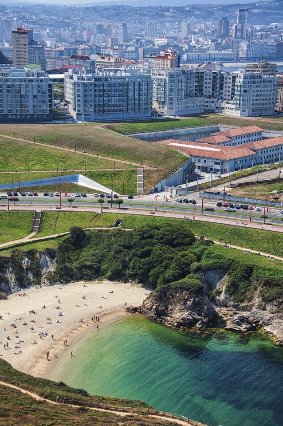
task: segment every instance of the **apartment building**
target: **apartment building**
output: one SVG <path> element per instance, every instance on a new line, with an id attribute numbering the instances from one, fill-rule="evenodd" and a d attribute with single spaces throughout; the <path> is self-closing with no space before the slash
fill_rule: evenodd
<path id="1" fill-rule="evenodd" d="M 233 73 L 236 77 L 234 95 L 231 101 L 226 102 L 224 105 L 224 113 L 230 115 L 244 117 L 252 117 L 273 115 L 275 109 L 277 97 L 277 77 L 272 75 L 267 75 L 260 73 L 237 71 L 239 72 Z"/>
<path id="2" fill-rule="evenodd" d="M 152 110 L 152 85 L 150 76 L 138 75 L 131 75 L 123 73 L 115 73 L 108 71 L 98 74 L 88 74 L 81 72 L 70 71 L 65 77 L 65 98 L 69 103 L 69 111 L 74 118 L 79 121 L 104 121 L 127 120 L 141 120 L 151 118 Z"/>
<path id="3" fill-rule="evenodd" d="M 173 116 L 184 115 L 192 115 L 207 112 L 220 112 L 221 108 L 221 102 L 224 100 L 231 100 L 234 92 L 233 83 L 235 80 L 230 73 L 218 71 L 205 70 L 200 68 L 194 69 L 178 69 L 168 70 L 152 69 L 153 91 L 153 107 L 161 114 Z"/>
<path id="4" fill-rule="evenodd" d="M 45 55 L 44 46 L 40 44 L 33 40 L 33 30 L 21 28 L 17 28 L 17 30 L 12 31 L 13 60 L 14 67 L 23 68 L 29 64 L 35 64 L 40 66 L 41 70 L 45 70 Z"/>
<path id="5" fill-rule="evenodd" d="M 28 71 L 24 69 L 10 68 L 12 69 L 0 72 L 0 121 L 5 122 L 39 122 L 52 120 L 53 95 L 52 88 L 52 83 L 43 71 Z"/>

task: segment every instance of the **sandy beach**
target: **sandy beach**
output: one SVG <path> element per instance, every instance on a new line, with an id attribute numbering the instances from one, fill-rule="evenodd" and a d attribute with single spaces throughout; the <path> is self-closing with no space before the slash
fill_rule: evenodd
<path id="1" fill-rule="evenodd" d="M 150 292 L 143 288 L 135 285 L 103 281 L 98 282 L 80 282 L 26 290 L 9 296 L 7 300 L 0 300 L 0 357 L 6 360 L 19 370 L 39 377 L 52 378 L 52 373 L 63 354 L 69 352 L 71 357 L 76 343 L 91 332 L 98 331 L 103 327 L 125 316 L 125 306 L 139 306 Z"/>

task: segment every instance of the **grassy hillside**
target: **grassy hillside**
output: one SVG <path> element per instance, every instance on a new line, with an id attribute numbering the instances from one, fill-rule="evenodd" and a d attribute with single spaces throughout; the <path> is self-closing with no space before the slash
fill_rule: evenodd
<path id="1" fill-rule="evenodd" d="M 30 141 L 34 140 L 39 143 L 43 143 L 72 149 L 81 152 L 85 150 L 89 153 L 104 156 L 136 163 L 138 165 L 142 164 L 159 168 L 160 167 L 167 173 L 176 169 L 185 157 L 178 153 L 173 153 L 163 147 L 116 134 L 105 128 L 97 124 L 88 123 L 88 125 L 78 124 L 44 124 L 23 124 L 19 125 L 15 124 L 0 124 L 0 134 L 14 135 L 18 138 L 26 138 Z"/>
<path id="2" fill-rule="evenodd" d="M 57 383 L 47 380 L 36 378 L 20 372 L 14 369 L 6 362 L 0 359 L 0 380 L 17 386 L 39 395 L 50 400 L 64 402 L 62 405 L 52 405 L 46 402 L 37 402 L 29 396 L 23 394 L 17 390 L 11 389 L 0 384 L 0 425 L 11 426 L 61 426 L 70 425 L 74 426 L 107 425 L 144 426 L 173 425 L 173 422 L 164 422 L 160 420 L 147 417 L 147 414 L 157 412 L 145 404 L 139 401 L 134 401 L 102 397 L 98 396 L 91 396 L 86 392 L 82 390 L 70 388 L 63 383 Z M 138 414 L 126 418 L 122 418 L 110 412 L 100 412 L 92 410 L 88 410 L 86 407 L 92 407 L 111 408 L 119 410 L 124 410 L 133 411 Z M 79 405 L 79 408 L 71 408 L 69 404 Z"/>
<path id="3" fill-rule="evenodd" d="M 53 171 L 57 171 L 80 170 L 86 170 L 113 169 L 114 165 L 114 161 L 93 157 L 89 157 L 85 155 L 73 152 L 55 150 L 48 147 L 41 147 L 38 145 L 20 141 L 2 138 L 0 136 L 0 171 L 21 171 L 25 172 L 30 171 Z M 116 162 L 115 167 L 118 168 L 128 168 L 131 167 L 127 164 Z"/>
<path id="4" fill-rule="evenodd" d="M 183 128 L 199 127 L 207 125 L 207 121 L 205 117 L 191 117 L 178 120 L 164 120 L 147 122 L 127 123 L 112 124 L 107 126 L 110 129 L 118 133 L 125 135 L 136 133 L 141 133 L 161 131 Z"/>
<path id="5" fill-rule="evenodd" d="M 198 236 L 239 246 L 265 252 L 274 255 L 282 256 L 283 250 L 283 235 L 276 232 L 266 231 L 240 227 L 232 227 L 225 225 L 195 221 L 189 221 L 181 219 L 167 218 L 159 218 L 161 217 L 105 213 L 96 215 L 86 212 L 43 212 L 42 223 L 38 236 L 45 236 L 62 232 L 67 232 L 71 226 L 92 227 L 111 227 L 118 218 L 123 220 L 121 228 L 132 229 L 139 229 L 146 226 L 159 225 L 164 225 L 170 228 L 173 224 L 180 223 Z M 60 240 L 55 240 L 25 244 L 20 246 L 21 251 L 26 251 L 34 248 L 39 250 L 43 250 L 47 247 L 56 248 Z M 276 268 L 283 269 L 283 263 L 279 261 L 272 261 L 261 256 L 245 253 L 237 250 L 240 256 L 247 257 L 251 256 L 252 261 L 262 265 L 266 261 L 270 262 Z M 1 251 L 1 256 L 10 254 L 12 249 Z M 223 248 L 223 250 L 232 252 L 232 249 Z"/>
<path id="6" fill-rule="evenodd" d="M 4 243 L 10 241 L 20 239 L 26 236 L 31 233 L 33 217 L 33 212 L 4 211 L 0 211 L 0 243 Z"/>

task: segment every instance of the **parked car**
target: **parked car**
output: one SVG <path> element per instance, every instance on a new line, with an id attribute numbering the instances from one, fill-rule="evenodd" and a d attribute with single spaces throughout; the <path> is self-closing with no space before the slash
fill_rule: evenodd
<path id="1" fill-rule="evenodd" d="M 236 204 L 235 207 L 237 209 L 241 209 L 241 205 Z"/>
<path id="2" fill-rule="evenodd" d="M 214 212 L 215 210 L 215 209 L 211 207 L 207 207 L 203 209 L 205 210 L 203 211 Z"/>
<path id="3" fill-rule="evenodd" d="M 218 207 L 222 207 L 223 203 L 221 202 L 217 202 L 216 205 Z"/>
<path id="4" fill-rule="evenodd" d="M 14 202 L 18 202 L 19 200 L 19 198 L 14 196 L 10 197 L 8 197 L 9 201 Z"/>
<path id="5" fill-rule="evenodd" d="M 252 206 L 248 206 L 248 210 L 254 210 L 254 207 Z"/>
<path id="6" fill-rule="evenodd" d="M 197 201 L 194 199 L 188 201 L 191 202 L 193 204 L 197 204 Z"/>
<path id="7" fill-rule="evenodd" d="M 54 192 L 53 195 L 56 196 L 60 196 L 60 193 L 58 192 Z"/>
<path id="8" fill-rule="evenodd" d="M 33 193 L 34 196 L 38 196 L 38 193 L 36 192 Z"/>
<path id="9" fill-rule="evenodd" d="M 81 197 L 81 194 L 80 193 L 76 193 L 75 192 L 74 197 Z"/>
<path id="10" fill-rule="evenodd" d="M 48 192 L 44 192 L 43 196 L 44 195 L 45 196 L 49 196 L 49 193 Z"/>
<path id="11" fill-rule="evenodd" d="M 28 197 L 29 196 L 33 196 L 33 192 L 27 192 Z"/>
<path id="12" fill-rule="evenodd" d="M 260 212 L 263 210 L 259 207 L 255 207 L 254 211 L 256 212 Z"/>
<path id="13" fill-rule="evenodd" d="M 87 198 L 85 197 L 87 197 L 87 194 L 85 193 L 81 193 L 81 197 Z"/>
<path id="14" fill-rule="evenodd" d="M 244 204 L 242 204 L 241 207 L 243 210 L 248 210 L 249 206 Z"/>
<path id="15" fill-rule="evenodd" d="M 237 210 L 234 208 L 228 207 L 224 209 L 226 212 L 234 212 Z"/>
<path id="16" fill-rule="evenodd" d="M 13 196 L 13 193 L 11 192 L 7 192 L 7 196 L 9 197 Z"/>
<path id="17" fill-rule="evenodd" d="M 114 198 L 117 199 L 119 198 L 117 194 L 114 194 Z"/>
<path id="18" fill-rule="evenodd" d="M 15 192 L 14 191 L 13 196 L 18 196 L 18 194 L 19 193 Z"/>
<path id="19" fill-rule="evenodd" d="M 22 196 L 26 196 L 28 194 L 25 192 L 21 192 L 20 195 Z"/>
<path id="20" fill-rule="evenodd" d="M 129 199 L 133 199 L 134 198 L 133 195 L 129 195 L 128 198 Z"/>
<path id="21" fill-rule="evenodd" d="M 281 209 L 280 214 L 283 214 L 283 210 L 282 211 Z"/>
<path id="22" fill-rule="evenodd" d="M 224 202 L 223 201 L 222 206 L 226 208 L 230 206 L 230 204 L 226 202 Z"/>

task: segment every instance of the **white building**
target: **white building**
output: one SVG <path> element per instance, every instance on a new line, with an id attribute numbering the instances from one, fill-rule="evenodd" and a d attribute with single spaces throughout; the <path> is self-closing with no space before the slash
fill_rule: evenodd
<path id="1" fill-rule="evenodd" d="M 40 71 L 29 71 L 22 69 L 11 68 L 10 70 L 0 72 L 0 121 L 5 122 L 35 122 L 48 121 L 52 120 L 53 95 L 51 82 L 44 72 Z"/>
<path id="2" fill-rule="evenodd" d="M 100 74 L 87 74 L 80 72 L 70 71 L 65 77 L 65 98 L 69 103 L 69 111 L 74 118 L 79 121 L 99 121 L 132 120 L 141 120 L 151 118 L 152 110 L 152 85 L 150 76 L 113 73 L 109 71 L 105 71 Z"/>
<path id="3" fill-rule="evenodd" d="M 265 75 L 261 73 L 256 73 L 239 71 L 235 73 L 236 74 L 235 91 L 232 100 L 224 104 L 224 113 L 230 115 L 244 117 L 268 116 L 274 114 L 277 96 L 277 76 Z"/>

